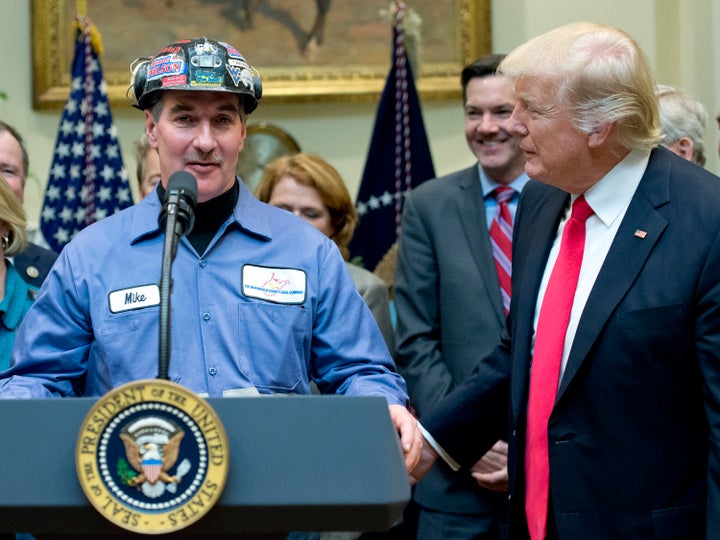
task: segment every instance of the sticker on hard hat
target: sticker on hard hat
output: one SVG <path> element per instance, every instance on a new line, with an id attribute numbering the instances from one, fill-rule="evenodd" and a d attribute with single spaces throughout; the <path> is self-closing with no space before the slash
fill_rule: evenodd
<path id="1" fill-rule="evenodd" d="M 181 56 L 174 54 L 169 54 L 154 58 L 148 70 L 147 80 L 153 80 L 157 78 L 186 73 L 186 66 Z"/>

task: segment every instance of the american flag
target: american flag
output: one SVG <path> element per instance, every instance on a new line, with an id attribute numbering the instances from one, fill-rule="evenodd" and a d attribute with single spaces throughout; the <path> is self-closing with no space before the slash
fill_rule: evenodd
<path id="1" fill-rule="evenodd" d="M 107 96 L 107 89 L 99 59 L 99 35 L 88 18 L 78 18 L 76 28 L 76 46 L 72 70 L 72 80 L 70 94 L 61 117 L 41 215 L 41 229 L 45 239 L 51 248 L 58 252 L 84 227 L 133 204 L 132 196 L 127 174 L 124 168 L 116 129 L 113 123 Z"/>
<path id="2" fill-rule="evenodd" d="M 376 119 L 356 204 L 359 217 L 359 223 L 349 247 L 352 259 L 361 261 L 363 266 L 370 271 L 375 270 L 378 263 L 392 247 L 399 236 L 402 210 L 405 193 L 426 180 L 434 177 L 435 173 L 418 97 L 405 45 L 404 19 L 406 6 L 403 2 L 396 2 L 395 20 L 393 31 L 393 46 L 392 63 L 376 114 Z"/>

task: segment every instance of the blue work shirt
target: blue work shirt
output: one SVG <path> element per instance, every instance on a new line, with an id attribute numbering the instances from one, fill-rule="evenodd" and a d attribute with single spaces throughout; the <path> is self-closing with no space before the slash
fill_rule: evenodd
<path id="1" fill-rule="evenodd" d="M 398 374 L 375 320 L 354 286 L 336 245 L 312 226 L 288 212 L 260 202 L 240 183 L 240 193 L 232 215 L 222 224 L 203 254 L 198 254 L 184 236 L 180 241 L 172 269 L 170 379 L 200 394 L 215 397 L 248 393 L 310 393 L 310 380 L 314 380 L 321 392 L 361 396 L 384 396 L 390 404 L 407 404 L 406 384 Z M 115 387 L 134 380 L 155 378 L 158 373 L 159 292 L 164 236 L 157 223 L 161 203 L 155 191 L 138 204 L 85 228 L 64 248 L 17 333 L 10 369 L 0 374 L 0 398 L 66 396 L 100 396 Z"/>

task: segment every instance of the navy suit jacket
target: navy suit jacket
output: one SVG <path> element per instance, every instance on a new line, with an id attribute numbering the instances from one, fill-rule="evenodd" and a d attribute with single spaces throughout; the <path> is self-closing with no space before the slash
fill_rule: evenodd
<path id="1" fill-rule="evenodd" d="M 554 518 L 560 539 L 611 539 L 720 538 L 720 179 L 664 149 L 655 149 L 584 308 L 549 423 L 550 484 Z M 509 409 L 510 538 L 524 538 L 527 534 L 524 511 L 524 457 L 527 397 L 532 345 L 534 311 L 542 274 L 561 218 L 570 198 L 565 192 L 531 181 L 522 193 L 515 224 L 513 295 L 510 316 L 498 348 L 484 359 L 475 376 L 424 418 L 424 423 L 441 445 L 462 464 L 470 467 L 505 430 L 497 423 L 498 411 Z"/>
<path id="2" fill-rule="evenodd" d="M 55 252 L 51 250 L 32 243 L 29 243 L 25 250 L 13 258 L 13 263 L 16 269 L 25 282 L 39 289 L 58 256 Z"/>
<path id="3" fill-rule="evenodd" d="M 397 345 L 396 364 L 407 383 L 411 401 L 420 419 L 451 391 L 469 378 L 481 359 L 495 348 L 506 320 L 487 226 L 484 201 L 477 165 L 468 168 L 423 183 L 408 194 L 405 201 L 394 288 L 397 317 L 396 341 Z M 415 489 L 414 498 L 421 506 L 444 512 L 474 514 L 503 512 L 504 496 L 479 487 L 467 471 L 458 474 L 441 464 L 428 474 Z"/>

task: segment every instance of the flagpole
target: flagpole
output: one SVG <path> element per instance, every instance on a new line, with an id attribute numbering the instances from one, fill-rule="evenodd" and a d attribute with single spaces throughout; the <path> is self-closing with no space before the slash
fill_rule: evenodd
<path id="1" fill-rule="evenodd" d="M 401 1 L 393 1 L 385 17 L 392 26 L 392 62 L 378 106 L 356 204 L 360 221 L 349 246 L 352 262 L 359 262 L 368 270 L 375 271 L 378 265 L 392 249 L 400 233 L 402 210 L 405 195 L 422 182 L 435 176 L 433 163 L 411 66 L 407 57 L 405 25 L 409 14 L 406 4 Z M 419 19 L 413 23 L 419 27 Z"/>

